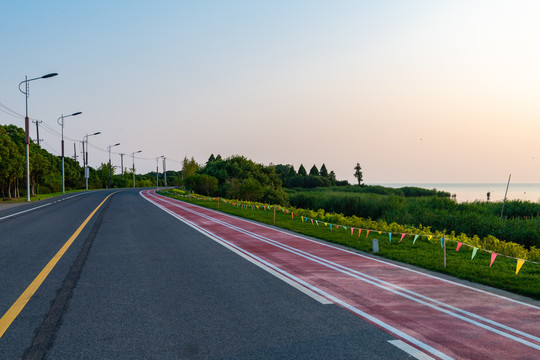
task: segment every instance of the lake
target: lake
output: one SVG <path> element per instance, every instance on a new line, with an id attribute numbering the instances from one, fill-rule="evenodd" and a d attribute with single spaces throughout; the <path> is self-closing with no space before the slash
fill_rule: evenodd
<path id="1" fill-rule="evenodd" d="M 396 188 L 411 186 L 429 189 L 435 189 L 448 192 L 452 194 L 456 194 L 456 200 L 459 202 L 471 202 L 477 200 L 486 201 L 488 192 L 490 192 L 490 201 L 501 201 L 503 200 L 507 184 L 503 183 L 443 183 L 435 184 L 380 184 L 379 185 Z M 540 202 L 540 184 L 530 183 L 510 183 L 507 196 L 507 200 L 524 200 L 534 202 Z"/>

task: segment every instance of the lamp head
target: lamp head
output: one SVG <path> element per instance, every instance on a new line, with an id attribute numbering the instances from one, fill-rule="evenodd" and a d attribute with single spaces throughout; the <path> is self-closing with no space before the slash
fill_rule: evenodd
<path id="1" fill-rule="evenodd" d="M 71 116 L 74 116 L 82 114 L 82 112 L 78 112 L 71 114 Z"/>
<path id="2" fill-rule="evenodd" d="M 43 79 L 53 77 L 58 75 L 58 73 L 51 73 L 49 74 L 43 75 L 41 78 Z"/>

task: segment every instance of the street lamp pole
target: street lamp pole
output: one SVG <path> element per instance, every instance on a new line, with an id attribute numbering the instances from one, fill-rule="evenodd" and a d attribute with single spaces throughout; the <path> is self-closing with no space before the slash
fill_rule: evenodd
<path id="1" fill-rule="evenodd" d="M 26 162 L 27 184 L 27 202 L 30 202 L 30 178 L 29 155 L 29 145 L 30 141 L 29 132 L 29 123 L 28 108 L 29 86 L 29 82 L 34 80 L 50 78 L 59 75 L 56 73 L 50 73 L 40 77 L 29 79 L 26 75 L 24 81 L 20 82 L 19 86 L 19 90 L 25 95 L 26 102 L 25 125 L 25 132 L 26 154 Z M 24 83 L 25 85 L 25 90 L 23 91 L 20 86 Z"/>
<path id="2" fill-rule="evenodd" d="M 167 186 L 166 171 L 166 157 L 164 156 L 162 156 L 163 160 L 163 166 L 164 180 L 164 184 L 165 188 Z"/>
<path id="3" fill-rule="evenodd" d="M 133 169 L 132 167 L 133 173 L 133 188 L 135 188 L 135 172 L 134 155 L 137 153 L 139 153 L 143 151 L 141 150 L 134 152 L 130 155 L 132 155 L 133 165 Z"/>
<path id="4" fill-rule="evenodd" d="M 120 145 L 120 143 L 116 143 L 118 144 L 110 145 L 108 146 L 109 158 L 109 182 L 108 187 L 111 187 L 112 174 L 111 157 L 111 148 L 116 146 Z"/>
<path id="5" fill-rule="evenodd" d="M 159 171 L 158 165 L 159 163 L 159 159 L 165 157 L 163 156 L 159 156 L 161 157 L 156 157 L 156 188 L 159 188 L 159 181 L 158 177 Z"/>
<path id="6" fill-rule="evenodd" d="M 64 125 L 64 120 L 66 117 L 75 116 L 82 114 L 82 112 L 77 112 L 70 115 L 68 115 L 64 116 L 62 113 L 61 117 L 57 119 L 58 124 L 61 125 L 61 129 L 62 129 L 61 133 L 62 137 L 61 143 L 62 169 L 62 193 L 65 193 L 65 178 L 64 157 L 64 139 L 63 135 Z"/>
<path id="7" fill-rule="evenodd" d="M 102 132 L 95 132 L 97 133 L 89 134 L 85 135 L 85 137 L 83 141 L 83 159 L 85 172 L 86 186 L 86 190 L 88 190 L 88 180 L 89 176 L 88 161 L 88 137 L 100 134 Z M 84 145 L 86 142 L 86 151 L 84 151 Z"/>

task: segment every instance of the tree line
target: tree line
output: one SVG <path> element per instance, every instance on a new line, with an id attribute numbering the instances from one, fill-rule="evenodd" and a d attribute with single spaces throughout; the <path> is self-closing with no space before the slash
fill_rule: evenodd
<path id="1" fill-rule="evenodd" d="M 26 196 L 26 154 L 25 133 L 23 129 L 13 125 L 0 125 L 0 190 L 3 198 L 14 199 Z M 39 194 L 53 193 L 62 191 L 62 161 L 60 156 L 53 155 L 33 142 L 29 145 L 30 169 L 30 188 L 31 196 Z M 66 190 L 84 189 L 86 185 L 84 175 L 84 168 L 75 160 L 69 157 L 64 157 L 65 184 Z M 109 180 L 109 165 L 103 162 L 97 169 L 89 167 L 89 177 L 88 181 L 90 189 L 107 188 Z M 121 174 L 114 174 L 118 167 L 112 167 L 111 187 L 116 188 L 129 187 L 133 186 L 133 172 L 128 169 Z M 143 175 L 136 175 L 136 187 L 149 187 L 156 186 L 156 172 L 151 172 Z M 176 186 L 181 184 L 181 173 L 176 171 L 167 171 L 167 185 Z M 164 184 L 163 176 L 158 174 L 160 186 Z"/>

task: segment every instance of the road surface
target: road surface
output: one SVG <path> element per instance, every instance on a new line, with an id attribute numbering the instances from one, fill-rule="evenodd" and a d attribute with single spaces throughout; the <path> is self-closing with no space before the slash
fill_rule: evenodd
<path id="1" fill-rule="evenodd" d="M 171 214 L 146 199 L 153 192 L 145 192 L 143 198 L 138 190 L 90 191 L 0 211 L 0 359 L 407 359 L 418 350 L 402 338 L 359 316 L 342 304 L 299 283 L 254 259 L 202 232 L 200 228 L 205 222 L 215 230 L 213 220 L 203 219 L 196 224 L 179 220 L 178 214 Z M 304 264 L 291 263 L 283 267 L 289 272 Z M 421 359 L 424 351 L 415 355 Z M 253 225 L 246 223 L 250 232 Z"/>

